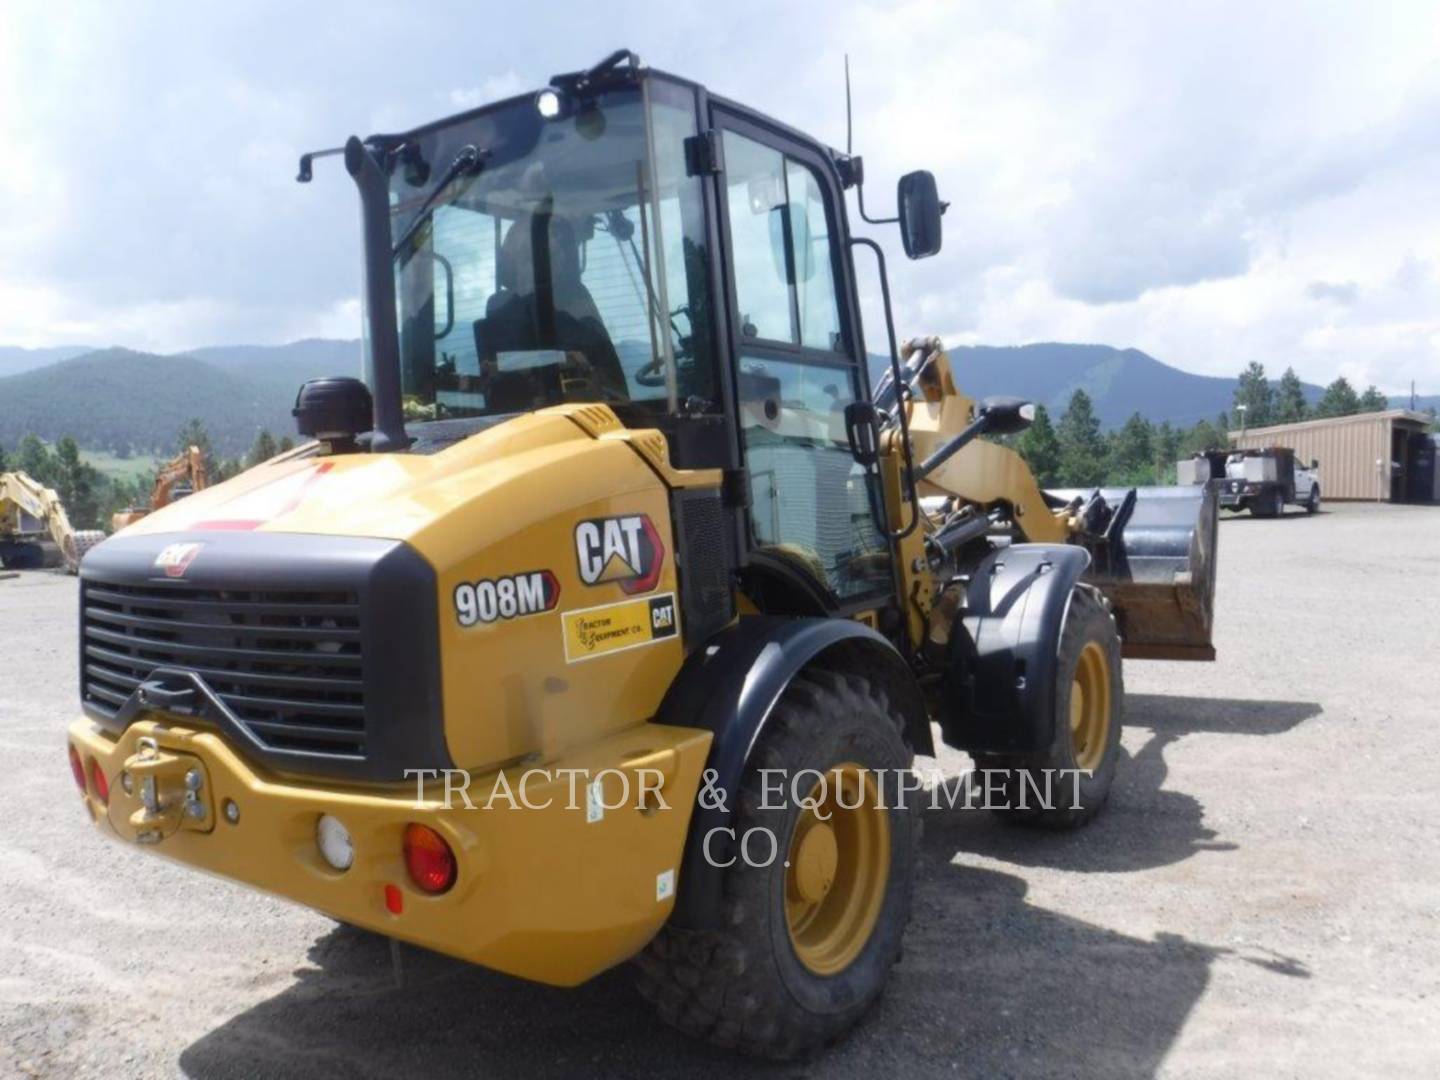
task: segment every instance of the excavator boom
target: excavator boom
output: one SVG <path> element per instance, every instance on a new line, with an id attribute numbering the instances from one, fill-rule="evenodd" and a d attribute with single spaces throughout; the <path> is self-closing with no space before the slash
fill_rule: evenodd
<path id="1" fill-rule="evenodd" d="M 149 513 L 169 505 L 176 497 L 176 488 L 183 481 L 188 481 L 187 494 L 202 490 L 208 486 L 209 479 L 203 453 L 198 446 L 192 445 L 162 466 L 157 472 L 148 505 L 143 507 L 132 507 L 115 513 L 112 517 L 112 531 L 118 531 L 143 518 Z"/>

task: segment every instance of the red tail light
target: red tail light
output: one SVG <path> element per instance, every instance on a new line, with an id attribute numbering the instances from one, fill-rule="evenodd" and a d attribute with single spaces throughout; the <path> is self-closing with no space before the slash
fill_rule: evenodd
<path id="1" fill-rule="evenodd" d="M 412 881 L 422 891 L 433 894 L 443 893 L 454 884 L 457 871 L 456 861 L 449 845 L 435 830 L 423 825 L 412 823 L 405 828 L 403 848 L 407 870 Z"/>
<path id="2" fill-rule="evenodd" d="M 90 772 L 95 793 L 102 804 L 107 805 L 109 796 L 108 783 L 101 766 L 97 759 L 92 758 Z"/>
<path id="3" fill-rule="evenodd" d="M 73 777 L 82 796 L 87 793 L 86 774 L 80 756 L 74 746 L 69 745 L 69 759 Z"/>

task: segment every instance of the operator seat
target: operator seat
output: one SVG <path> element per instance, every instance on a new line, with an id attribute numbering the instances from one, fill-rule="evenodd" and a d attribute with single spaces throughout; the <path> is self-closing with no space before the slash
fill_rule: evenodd
<path id="1" fill-rule="evenodd" d="M 521 411 L 566 399 L 560 364 L 548 364 L 526 370 L 499 372 L 498 355 L 503 352 L 556 351 L 584 356 L 597 400 L 629 400 L 628 387 L 618 354 L 591 295 L 581 279 L 579 242 L 569 221 L 542 210 L 517 220 L 507 229 L 497 260 L 498 291 L 487 301 L 486 316 L 473 324 L 481 372 L 489 372 L 487 405 L 496 412 Z"/>

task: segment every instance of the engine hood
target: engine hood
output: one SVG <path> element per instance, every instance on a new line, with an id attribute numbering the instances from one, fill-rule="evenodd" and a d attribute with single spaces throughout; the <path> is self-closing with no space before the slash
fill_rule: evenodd
<path id="1" fill-rule="evenodd" d="M 493 501 L 527 478 L 546 474 L 595 449 L 597 431 L 577 418 L 575 409 L 564 407 L 516 417 L 433 454 L 350 454 L 322 457 L 311 446 L 282 456 L 150 514 L 121 532 L 127 536 L 163 533 L 259 531 L 377 538 L 406 541 L 423 549 L 426 533 L 454 512 L 479 501 Z M 484 539 L 471 535 L 469 544 L 481 547 Z M 573 492 L 561 492 L 564 502 L 573 501 Z M 545 512 L 532 506 L 527 518 Z"/>

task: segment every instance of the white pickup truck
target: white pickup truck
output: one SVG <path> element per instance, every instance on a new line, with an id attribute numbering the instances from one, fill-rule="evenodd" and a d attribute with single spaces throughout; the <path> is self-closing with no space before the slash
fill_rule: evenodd
<path id="1" fill-rule="evenodd" d="M 1303 507 L 1307 513 L 1315 513 L 1320 508 L 1321 492 L 1318 461 L 1312 459 L 1307 467 L 1296 461 L 1293 450 L 1283 447 L 1272 447 L 1261 450 L 1211 451 L 1177 463 L 1178 480 L 1181 484 L 1217 482 L 1220 508 L 1237 512 L 1247 510 L 1255 517 L 1273 517 L 1281 515 L 1286 503 Z"/>

